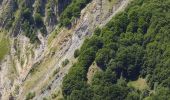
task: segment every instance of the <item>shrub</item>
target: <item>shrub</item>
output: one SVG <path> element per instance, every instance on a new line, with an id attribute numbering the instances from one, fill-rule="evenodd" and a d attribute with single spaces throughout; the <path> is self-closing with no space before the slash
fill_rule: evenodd
<path id="1" fill-rule="evenodd" d="M 31 18 L 31 9 L 27 8 L 24 8 L 23 10 L 23 14 L 21 15 L 25 18 L 23 19 L 30 20 Z"/>
<path id="2" fill-rule="evenodd" d="M 111 50 L 107 49 L 108 48 L 105 48 L 101 49 L 97 52 L 95 62 L 96 60 L 96 64 L 103 69 L 105 69 L 107 63 L 108 63 L 111 56 Z"/>
<path id="3" fill-rule="evenodd" d="M 101 29 L 98 27 L 97 27 L 94 32 L 94 35 L 99 36 L 101 33 Z"/>
<path id="4" fill-rule="evenodd" d="M 42 27 L 43 23 L 43 21 L 41 15 L 39 13 L 35 13 L 34 17 L 35 23 L 37 27 Z"/>
<path id="5" fill-rule="evenodd" d="M 65 67 L 68 63 L 69 65 L 69 60 L 67 59 L 65 59 L 62 63 L 62 67 Z"/>
<path id="6" fill-rule="evenodd" d="M 54 70 L 53 75 L 54 77 L 59 71 L 58 67 L 57 69 Z"/>
<path id="7" fill-rule="evenodd" d="M 78 49 L 76 50 L 75 50 L 74 54 L 74 58 L 77 58 L 80 54 L 80 50 Z"/>
<path id="8" fill-rule="evenodd" d="M 27 94 L 26 99 L 26 100 L 30 100 L 34 98 L 35 96 L 35 92 L 31 92 Z"/>

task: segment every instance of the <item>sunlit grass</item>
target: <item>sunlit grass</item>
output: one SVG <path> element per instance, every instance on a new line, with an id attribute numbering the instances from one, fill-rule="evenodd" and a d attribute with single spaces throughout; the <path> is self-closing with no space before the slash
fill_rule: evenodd
<path id="1" fill-rule="evenodd" d="M 148 86 L 146 80 L 142 78 L 137 79 L 139 80 L 129 82 L 128 85 L 128 86 L 133 87 L 136 89 L 141 90 L 148 89 Z"/>
<path id="2" fill-rule="evenodd" d="M 8 52 L 9 50 L 9 40 L 5 35 L 5 31 L 4 33 L 1 29 L 0 32 L 0 62 Z"/>

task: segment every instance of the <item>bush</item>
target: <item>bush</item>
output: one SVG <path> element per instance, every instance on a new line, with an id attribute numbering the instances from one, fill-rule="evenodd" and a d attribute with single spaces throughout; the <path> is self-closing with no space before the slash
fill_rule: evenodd
<path id="1" fill-rule="evenodd" d="M 76 49 L 74 53 L 74 58 L 77 58 L 80 54 L 80 50 L 78 49 Z"/>
<path id="2" fill-rule="evenodd" d="M 23 10 L 23 14 L 21 15 L 25 18 L 23 19 L 30 20 L 32 16 L 31 15 L 31 9 L 29 8 L 24 8 Z"/>
<path id="3" fill-rule="evenodd" d="M 54 77 L 59 71 L 58 67 L 57 69 L 54 70 L 53 75 Z"/>
<path id="4" fill-rule="evenodd" d="M 34 98 L 35 96 L 35 92 L 31 92 L 27 94 L 26 99 L 26 100 L 30 100 Z"/>
<path id="5" fill-rule="evenodd" d="M 64 26 L 67 27 L 71 25 L 71 20 L 68 18 L 64 18 L 66 19 L 63 19 L 60 25 L 60 26 Z"/>
<path id="6" fill-rule="evenodd" d="M 34 20 L 32 16 L 31 8 L 29 8 L 23 7 L 22 11 L 23 10 L 22 16 L 23 16 L 22 24 L 21 22 L 21 27 L 24 32 L 25 36 L 28 36 L 26 37 L 30 38 L 31 43 L 33 43 L 38 40 L 37 35 L 36 37 L 35 30 L 33 29 L 34 25 L 34 21 L 35 19 L 38 23 L 39 22 L 39 18 L 37 17 L 40 15 L 36 15 L 36 17 Z"/>
<path id="7" fill-rule="evenodd" d="M 41 15 L 39 13 L 35 13 L 34 17 L 35 23 L 37 27 L 42 27 L 43 23 L 43 21 Z"/>
<path id="8" fill-rule="evenodd" d="M 62 67 L 65 67 L 68 63 L 69 65 L 69 60 L 67 59 L 65 59 L 62 63 Z"/>
<path id="9" fill-rule="evenodd" d="M 94 32 L 94 35 L 99 36 L 100 36 L 101 32 L 101 29 L 98 27 L 97 27 Z"/>
<path id="10" fill-rule="evenodd" d="M 92 89 L 92 95 L 91 93 L 92 100 L 136 100 L 141 99 L 145 99 L 145 97 L 150 100 L 169 100 L 170 96 L 169 90 L 170 84 L 169 80 L 170 70 L 169 66 L 170 64 L 170 57 L 169 53 L 170 49 L 169 45 L 170 43 L 170 35 L 169 37 L 170 29 L 170 20 L 169 22 L 170 11 L 168 10 L 170 7 L 170 0 L 134 0 L 129 6 L 127 10 L 123 13 L 116 15 L 102 30 L 98 29 L 95 31 L 95 35 L 85 41 L 80 50 L 80 54 L 77 62 L 71 69 L 64 79 L 62 88 L 65 99 L 74 99 L 91 100 L 88 96 L 83 97 L 84 92 L 89 93 L 84 90 L 88 88 Z M 155 93 L 154 93 L 149 96 L 149 91 L 142 91 L 128 86 L 127 82 L 135 80 L 139 78 L 139 76 L 146 77 L 147 81 L 150 85 L 148 89 L 152 91 L 154 86 Z M 87 75 L 89 68 L 94 61 L 95 58 L 97 65 L 105 70 L 100 70 L 93 76 L 92 84 L 88 85 L 87 82 Z M 70 12 L 66 14 L 73 14 Z M 69 19 L 70 15 L 68 15 Z"/>
<path id="11" fill-rule="evenodd" d="M 103 69 L 105 69 L 106 65 L 109 61 L 109 60 L 111 57 L 111 50 L 107 49 L 108 48 L 105 48 L 101 49 L 97 52 L 95 60 L 97 65 Z"/>

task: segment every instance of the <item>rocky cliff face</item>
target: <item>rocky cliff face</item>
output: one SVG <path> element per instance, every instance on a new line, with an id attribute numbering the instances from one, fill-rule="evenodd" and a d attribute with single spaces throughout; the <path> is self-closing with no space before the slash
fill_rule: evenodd
<path id="1" fill-rule="evenodd" d="M 41 100 L 45 97 L 51 98 L 54 93 L 60 93 L 59 97 L 62 97 L 60 90 L 63 78 L 67 73 L 69 69 L 76 60 L 73 56 L 75 50 L 80 47 L 83 42 L 85 38 L 91 36 L 93 32 L 96 27 L 102 27 L 116 14 L 127 6 L 130 0 L 92 0 L 81 12 L 80 18 L 76 19 L 71 29 L 64 28 L 62 27 L 58 27 L 59 16 L 64 10 L 71 2 L 71 0 L 24 0 L 19 2 L 18 0 L 0 0 L 0 29 L 6 32 L 9 39 L 10 44 L 9 51 L 2 61 L 0 63 L 0 100 L 7 100 L 11 98 L 19 100 L 23 100 L 28 93 L 33 92 L 36 94 L 34 98 L 36 100 Z M 34 32 L 38 40 L 37 42 L 32 43 L 30 38 L 26 35 L 22 25 L 25 21 L 23 14 L 25 10 L 25 7 L 30 9 L 30 15 L 34 18 L 35 14 L 39 12 L 42 16 L 43 25 L 39 28 L 35 28 L 37 27 L 35 23 L 29 23 L 31 32 Z M 62 63 L 65 59 L 69 59 L 70 63 L 66 66 L 62 68 Z M 44 35 L 44 30 L 48 34 Z M 44 27 L 43 32 L 40 28 Z M 10 23 L 11 20 L 14 23 Z"/>

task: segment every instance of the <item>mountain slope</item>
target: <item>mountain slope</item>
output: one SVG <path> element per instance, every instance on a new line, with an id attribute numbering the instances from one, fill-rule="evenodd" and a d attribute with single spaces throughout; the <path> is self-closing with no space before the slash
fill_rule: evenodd
<path id="1" fill-rule="evenodd" d="M 0 96 L 3 100 L 5 100 L 10 97 L 11 98 L 15 98 L 21 100 L 27 96 L 34 95 L 35 92 L 35 99 L 41 100 L 45 97 L 49 97 L 51 98 L 53 94 L 60 90 L 63 78 L 69 69 L 76 60 L 73 57 L 74 51 L 81 46 L 86 36 L 91 36 L 95 28 L 99 26 L 104 26 L 109 20 L 112 17 L 117 13 L 125 8 L 129 2 L 129 0 L 115 0 L 108 1 L 102 0 L 92 0 L 81 12 L 81 16 L 78 18 L 74 18 L 70 24 L 69 22 L 69 27 L 61 27 L 60 22 L 60 16 L 67 11 L 65 11 L 71 4 L 70 0 L 30 0 L 24 0 L 21 2 L 17 0 L 3 0 L 1 3 L 0 10 L 1 14 L 0 18 L 1 25 L 0 23 L 1 30 L 5 29 L 9 38 L 10 46 L 9 51 L 5 57 L 1 62 L 0 69 L 0 94 L 3 96 Z M 62 68 L 62 63 L 65 59 L 69 59 L 70 63 L 66 66 Z"/>
<path id="2" fill-rule="evenodd" d="M 77 58 L 77 62 L 71 67 L 68 74 L 64 77 L 62 87 L 62 92 L 65 100 L 71 100 L 169 100 L 170 94 L 170 86 L 169 82 L 170 68 L 170 32 L 169 28 L 170 20 L 169 8 L 170 0 L 136 0 L 131 3 L 124 12 L 120 13 L 113 18 L 109 22 L 105 27 L 96 29 L 93 36 L 85 40 L 85 41 L 79 50 L 75 52 Z M 89 74 L 91 75 L 89 79 Z"/>

